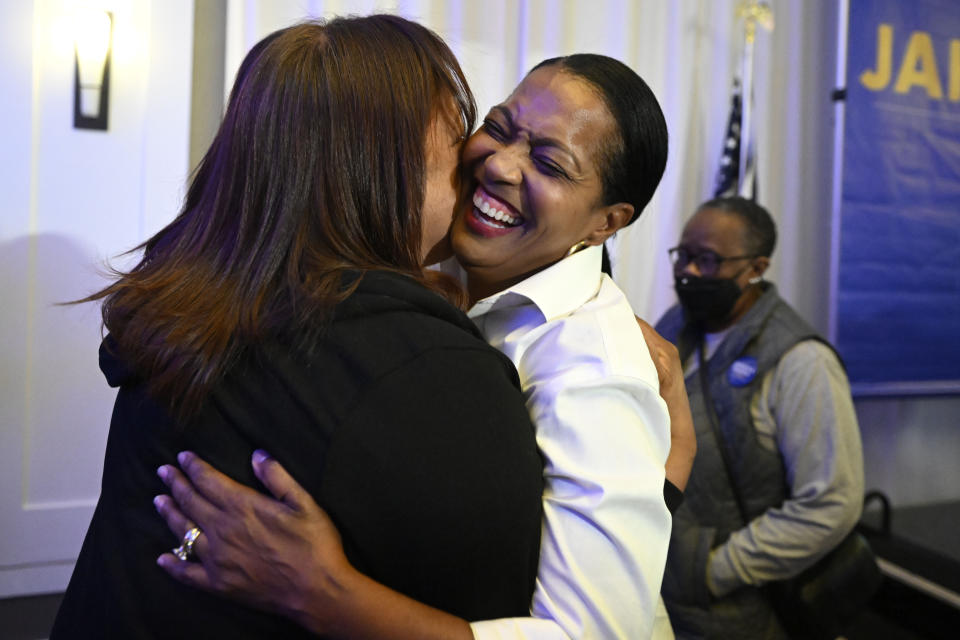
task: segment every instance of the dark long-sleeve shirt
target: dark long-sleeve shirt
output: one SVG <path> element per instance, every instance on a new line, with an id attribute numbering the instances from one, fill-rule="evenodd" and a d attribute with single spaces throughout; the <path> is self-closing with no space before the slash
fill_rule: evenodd
<path id="1" fill-rule="evenodd" d="M 339 305 L 329 328 L 308 355 L 293 352 L 282 338 L 256 346 L 216 385 L 196 423 L 179 430 L 165 410 L 146 393 L 143 383 L 124 364 L 122 356 L 102 347 L 100 364 L 111 385 L 119 387 L 107 446 L 101 495 L 51 638 L 290 637 L 305 634 L 288 622 L 176 583 L 155 565 L 157 555 L 180 544 L 153 509 L 152 497 L 166 491 L 156 475 L 157 466 L 174 462 L 177 451 L 191 449 L 236 480 L 257 487 L 249 462 L 253 449 L 264 448 L 277 458 L 331 515 L 342 535 L 347 556 L 357 569 L 388 586 L 425 603 L 472 620 L 527 614 L 536 576 L 541 520 L 542 465 L 515 371 L 510 361 L 483 341 L 467 317 L 433 293 L 404 276 L 368 272 L 355 294 Z"/>

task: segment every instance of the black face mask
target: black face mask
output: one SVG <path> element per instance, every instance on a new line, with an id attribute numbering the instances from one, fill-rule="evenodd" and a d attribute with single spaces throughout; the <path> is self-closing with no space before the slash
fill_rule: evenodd
<path id="1" fill-rule="evenodd" d="M 741 289 L 733 279 L 723 278 L 706 278 L 687 275 L 675 277 L 675 289 L 681 304 L 689 318 L 695 323 L 707 325 L 717 325 L 727 318 L 742 293 Z"/>

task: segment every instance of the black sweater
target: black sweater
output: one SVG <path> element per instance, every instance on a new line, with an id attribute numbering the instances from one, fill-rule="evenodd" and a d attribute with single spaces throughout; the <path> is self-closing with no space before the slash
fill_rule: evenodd
<path id="1" fill-rule="evenodd" d="M 158 465 L 174 463 L 176 452 L 189 448 L 238 481 L 260 488 L 250 468 L 251 451 L 262 447 L 280 461 L 332 516 L 341 533 L 348 558 L 361 572 L 413 598 L 470 620 L 528 615 L 537 566 L 541 521 L 542 466 L 514 367 L 506 357 L 487 345 L 465 315 L 409 278 L 381 272 L 366 274 L 355 294 L 338 306 L 333 322 L 309 356 L 292 352 L 279 340 L 260 345 L 235 365 L 213 391 L 195 425 L 179 430 L 163 408 L 145 393 L 144 386 L 109 349 L 101 346 L 101 367 L 111 385 L 119 388 L 108 439 L 100 498 L 50 638 L 288 637 L 303 633 L 287 622 L 175 583 L 155 563 L 157 555 L 179 544 L 151 505 L 153 496 L 167 491 L 155 474 Z"/>

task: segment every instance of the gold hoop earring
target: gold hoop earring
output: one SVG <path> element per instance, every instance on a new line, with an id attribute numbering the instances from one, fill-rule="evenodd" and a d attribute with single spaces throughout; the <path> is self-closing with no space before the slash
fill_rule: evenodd
<path id="1" fill-rule="evenodd" d="M 585 240 L 579 242 L 571 247 L 565 255 L 566 258 L 576 253 L 581 250 L 587 246 L 587 242 Z"/>

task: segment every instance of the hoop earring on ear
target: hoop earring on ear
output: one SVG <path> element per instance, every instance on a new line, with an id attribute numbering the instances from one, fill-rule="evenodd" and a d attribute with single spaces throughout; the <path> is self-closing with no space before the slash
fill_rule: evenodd
<path id="1" fill-rule="evenodd" d="M 566 258 L 576 253 L 581 250 L 587 246 L 587 242 L 585 240 L 579 242 L 571 247 L 565 255 Z"/>

